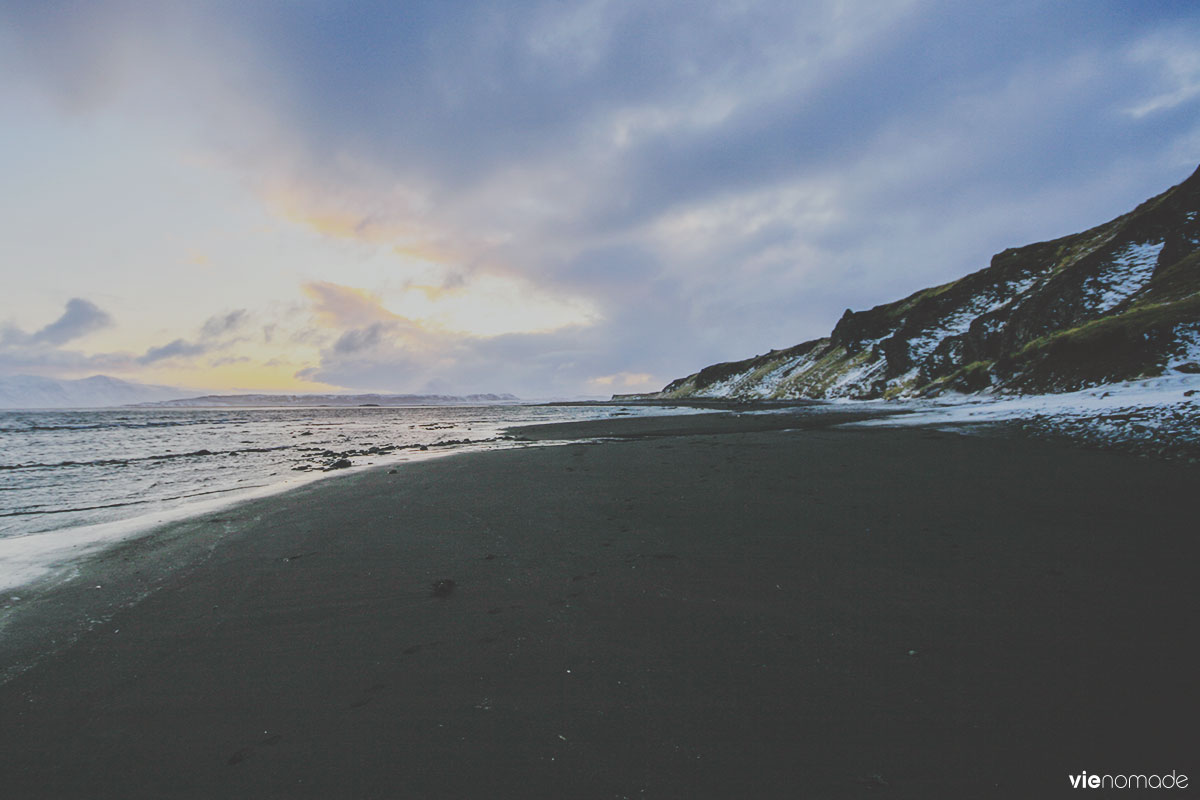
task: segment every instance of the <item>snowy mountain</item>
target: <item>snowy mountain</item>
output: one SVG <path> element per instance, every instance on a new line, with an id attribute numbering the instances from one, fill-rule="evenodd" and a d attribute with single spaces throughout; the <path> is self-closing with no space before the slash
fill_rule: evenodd
<path id="1" fill-rule="evenodd" d="M 1200 168 L 1189 179 L 1116 219 L 1085 232 L 998 253 L 988 267 L 966 277 L 863 312 L 847 311 L 829 336 L 741 361 L 714 365 L 674 382 L 648 398 L 663 399 L 697 397 L 742 399 L 845 398 L 859 399 L 933 397 L 949 392 L 1013 395 L 1070 392 L 1121 381 L 1200 371 Z"/>
<path id="2" fill-rule="evenodd" d="M 100 375 L 78 380 L 64 380 L 25 375 L 0 376 L 0 408 L 25 408 L 34 409 L 110 407 L 142 402 L 164 400 L 187 396 L 187 392 L 176 388 L 135 383 Z"/>

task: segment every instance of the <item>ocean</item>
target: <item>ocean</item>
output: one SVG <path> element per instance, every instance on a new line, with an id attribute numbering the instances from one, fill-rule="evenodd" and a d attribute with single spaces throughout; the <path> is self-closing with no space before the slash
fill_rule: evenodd
<path id="1" fill-rule="evenodd" d="M 610 406 L 493 405 L 462 407 L 242 408 L 125 408 L 65 411 L 0 411 L 0 588 L 11 587 L 40 575 L 62 560 L 67 549 L 79 551 L 162 521 L 208 510 L 214 506 L 292 486 L 349 468 L 415 459 L 458 450 L 516 446 L 502 437 L 503 429 L 514 425 L 559 422 L 678 411 L 682 409 Z"/>

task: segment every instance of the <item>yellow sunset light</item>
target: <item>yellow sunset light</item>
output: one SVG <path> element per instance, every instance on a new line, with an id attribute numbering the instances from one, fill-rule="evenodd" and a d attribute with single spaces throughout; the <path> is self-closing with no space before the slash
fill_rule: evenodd
<path id="1" fill-rule="evenodd" d="M 296 373 L 303 365 L 289 362 L 268 364 L 255 361 L 241 361 L 198 368 L 194 366 L 166 367 L 148 371 L 145 379 L 149 382 L 185 386 L 189 388 L 217 393 L 226 393 L 232 390 L 260 392 L 330 392 L 340 388 L 323 383 L 304 380 L 296 377 Z"/>
<path id="2" fill-rule="evenodd" d="M 450 333 L 484 337 L 521 333 L 544 333 L 575 325 L 590 325 L 598 321 L 602 314 L 586 299 L 557 296 L 543 292 L 522 281 L 504 277 L 484 275 L 473 279 L 465 286 L 446 288 L 427 285 L 409 285 L 401 291 L 383 296 L 383 304 L 390 312 L 417 322 L 424 327 Z"/>

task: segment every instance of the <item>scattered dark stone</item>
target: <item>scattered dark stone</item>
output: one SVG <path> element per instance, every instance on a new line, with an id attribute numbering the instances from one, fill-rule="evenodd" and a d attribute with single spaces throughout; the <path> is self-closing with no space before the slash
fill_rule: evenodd
<path id="1" fill-rule="evenodd" d="M 328 471 L 347 468 L 352 466 L 352 462 L 346 458 L 341 458 L 325 466 L 325 471 Z"/>
<path id="2" fill-rule="evenodd" d="M 1190 397 L 1196 395 L 1200 390 L 1188 390 L 1183 393 L 1185 397 Z"/>
<path id="3" fill-rule="evenodd" d="M 435 581 L 431 586 L 431 595 L 434 597 L 448 597 L 453 593 L 456 587 L 456 582 L 452 579 L 445 578 Z"/>
<path id="4" fill-rule="evenodd" d="M 1176 367 L 1176 371 L 1191 374 L 1200 374 L 1200 364 L 1193 362 L 1188 362 Z"/>
<path id="5" fill-rule="evenodd" d="M 388 474 L 397 474 L 399 470 L 392 468 L 394 469 L 389 469 Z"/>
<path id="6" fill-rule="evenodd" d="M 254 755 L 255 749 L 252 747 L 247 747 L 236 752 L 228 759 L 227 764 L 233 766 L 238 764 L 244 761 L 248 758 Z"/>

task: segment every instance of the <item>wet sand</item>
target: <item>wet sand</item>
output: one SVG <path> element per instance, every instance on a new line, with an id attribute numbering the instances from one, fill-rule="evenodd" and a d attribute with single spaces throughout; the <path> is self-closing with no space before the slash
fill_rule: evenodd
<path id="1" fill-rule="evenodd" d="M 810 428 L 788 419 L 724 416 L 615 421 L 523 435 L 613 437 L 612 441 L 470 454 L 340 477 L 173 527 L 174 535 L 111 549 L 47 609 L 43 627 L 28 619 L 6 634 L 31 642 L 87 604 L 100 623 L 31 669 L 0 686 L 0 786 L 5 797 L 228 798 L 1054 797 L 1071 792 L 1067 775 L 1080 773 L 1200 773 L 1194 742 L 1197 591 L 1196 468 L 1020 440 L 910 430 Z M 430 591 L 443 578 L 455 582 L 449 593 Z M 97 609 L 104 592 L 123 598 Z"/>

